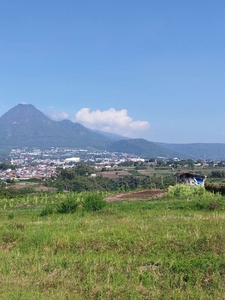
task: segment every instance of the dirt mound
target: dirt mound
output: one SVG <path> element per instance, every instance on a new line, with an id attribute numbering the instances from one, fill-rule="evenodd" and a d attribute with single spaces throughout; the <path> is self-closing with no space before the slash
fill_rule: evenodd
<path id="1" fill-rule="evenodd" d="M 107 202 L 122 201 L 128 201 L 147 200 L 153 198 L 158 198 L 164 196 L 166 193 L 167 192 L 159 189 L 152 189 L 150 190 L 146 190 L 127 192 L 121 193 L 114 195 L 106 197 L 105 199 Z"/>

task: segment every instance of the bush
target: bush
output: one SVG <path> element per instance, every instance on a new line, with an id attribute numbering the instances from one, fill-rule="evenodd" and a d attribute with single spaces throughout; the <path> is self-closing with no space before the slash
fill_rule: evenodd
<path id="1" fill-rule="evenodd" d="M 8 219 L 13 219 L 14 218 L 14 214 L 13 213 L 9 213 L 8 215 Z"/>
<path id="2" fill-rule="evenodd" d="M 205 196 L 206 192 L 204 187 L 202 186 L 191 186 L 183 184 L 178 184 L 174 186 L 169 186 L 168 192 L 167 195 L 172 198 L 177 198 L 175 197 L 182 198 L 186 198 L 198 196 L 202 197 Z"/>
<path id="3" fill-rule="evenodd" d="M 85 210 L 90 211 L 95 211 L 100 210 L 104 208 L 106 204 L 106 201 L 104 199 L 102 194 L 95 192 L 97 193 L 90 193 L 87 195 L 85 197 L 83 201 L 83 206 Z"/>
<path id="4" fill-rule="evenodd" d="M 46 204 L 46 205 L 41 211 L 40 215 L 41 217 L 44 216 L 49 215 L 53 213 L 53 208 L 50 204 Z"/>
<path id="5" fill-rule="evenodd" d="M 75 212 L 78 206 L 78 201 L 77 203 L 76 199 L 70 198 L 68 198 L 66 199 L 60 203 L 58 204 L 56 209 L 58 213 L 67 214 L 67 213 L 71 213 Z"/>

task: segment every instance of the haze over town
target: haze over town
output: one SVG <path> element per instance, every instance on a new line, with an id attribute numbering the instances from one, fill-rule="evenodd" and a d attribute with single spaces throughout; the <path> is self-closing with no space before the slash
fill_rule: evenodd
<path id="1" fill-rule="evenodd" d="M 1 81 L 0 116 L 19 103 L 30 103 L 55 120 L 69 119 L 90 128 L 111 132 L 134 138 L 144 138 L 150 141 L 177 143 L 191 143 L 198 142 L 225 143 L 225 123 L 223 114 L 225 107 L 224 77 L 225 73 L 224 46 L 225 24 L 224 15 L 225 1 L 189 1 L 185 3 L 177 0 L 167 1 L 105 1 L 95 1 L 75 2 L 71 0 L 61 1 L 41 1 L 36 2 L 11 0 L 1 4 L 1 36 L 0 77 Z"/>

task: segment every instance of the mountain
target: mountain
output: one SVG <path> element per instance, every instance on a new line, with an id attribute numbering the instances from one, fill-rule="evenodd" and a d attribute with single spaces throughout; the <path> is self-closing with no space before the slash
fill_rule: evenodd
<path id="1" fill-rule="evenodd" d="M 148 141 L 144 139 L 131 139 L 110 133 L 106 133 L 99 131 L 94 131 L 89 129 L 78 123 L 74 123 L 68 120 L 58 121 L 54 121 L 38 110 L 32 105 L 18 104 L 0 117 L 0 146 L 1 151 L 10 147 L 25 147 L 23 146 L 44 148 L 51 147 L 60 147 L 83 148 L 85 149 L 92 148 L 114 152 L 120 152 L 129 153 L 147 158 L 160 156 L 172 158 L 174 157 L 198 159 L 210 159 L 225 160 L 225 144 L 205 143 L 181 144 L 158 143 Z"/>
<path id="2" fill-rule="evenodd" d="M 52 120 L 32 105 L 28 104 L 18 104 L 3 115 L 0 119 L 0 145 L 6 147 L 6 146 L 15 147 L 27 146 L 32 147 L 66 147 L 93 148 L 110 151 L 132 153 L 136 155 L 148 157 L 167 156 L 165 157 L 177 156 L 176 152 L 167 149 L 152 142 L 147 141 L 143 139 L 130 139 L 111 133 L 106 133 L 99 131 L 90 130 L 78 123 L 74 123 L 69 120 L 57 121 Z"/>
<path id="3" fill-rule="evenodd" d="M 111 140 L 105 136 L 91 131 L 80 124 L 65 120 L 58 122 L 52 120 L 38 110 L 32 105 L 19 104 L 7 112 L 0 118 L 0 144 L 3 146 L 28 146 L 49 147 L 53 146 L 64 147 L 93 147 L 101 149 L 107 147 L 111 142 Z"/>

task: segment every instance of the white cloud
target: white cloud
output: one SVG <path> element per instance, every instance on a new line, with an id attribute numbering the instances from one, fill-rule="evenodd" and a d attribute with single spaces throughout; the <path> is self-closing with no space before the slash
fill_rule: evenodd
<path id="1" fill-rule="evenodd" d="M 110 132 L 130 137 L 135 137 L 141 133 L 139 132 L 143 132 L 150 128 L 150 124 L 146 121 L 135 121 L 130 117 L 129 117 L 126 109 L 121 110 L 117 112 L 114 108 L 104 111 L 97 110 L 93 111 L 90 111 L 90 108 L 83 108 L 75 114 L 75 118 L 72 120 L 79 123 L 90 129 L 97 129 L 103 131 Z"/>
<path id="2" fill-rule="evenodd" d="M 58 113 L 54 111 L 50 114 L 50 117 L 52 120 L 59 121 L 66 119 L 67 119 L 69 118 L 69 114 L 64 111 L 63 111 L 59 113 Z"/>
<path id="3" fill-rule="evenodd" d="M 54 107 L 51 107 L 52 112 L 49 115 L 50 118 L 56 121 L 60 121 L 64 119 L 70 119 L 71 121 L 79 123 L 88 128 L 117 134 L 129 137 L 140 137 L 145 132 L 149 129 L 150 125 L 148 121 L 134 121 L 128 114 L 127 110 L 123 109 L 118 111 L 113 108 L 104 111 L 98 110 L 91 111 L 90 108 L 83 108 L 74 115 L 76 116 L 72 117 L 66 112 L 62 111 L 59 113 L 56 112 Z"/>

